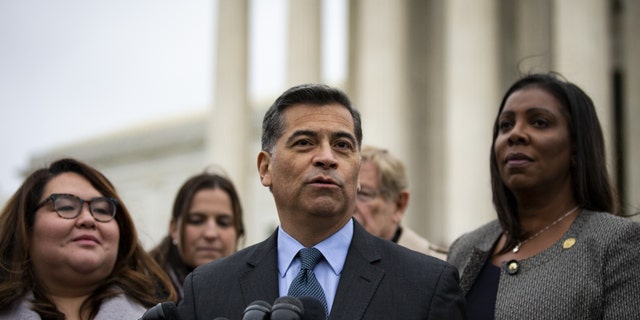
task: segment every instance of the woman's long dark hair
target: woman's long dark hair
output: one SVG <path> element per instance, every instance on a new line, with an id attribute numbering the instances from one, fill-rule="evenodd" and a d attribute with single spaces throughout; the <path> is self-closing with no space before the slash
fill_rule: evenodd
<path id="1" fill-rule="evenodd" d="M 514 92 L 527 88 L 538 88 L 550 94 L 558 100 L 563 107 L 562 111 L 568 123 L 573 147 L 573 157 L 574 161 L 571 167 L 571 173 L 573 184 L 572 188 L 576 201 L 581 208 L 591 210 L 619 214 L 620 207 L 616 193 L 612 185 L 607 168 L 604 138 L 594 105 L 590 97 L 576 85 L 563 80 L 555 73 L 527 75 L 514 83 L 506 92 L 500 105 L 493 128 L 493 140 L 490 153 L 490 167 L 493 201 L 501 226 L 506 232 L 506 244 L 501 252 L 506 252 L 514 247 L 522 239 L 526 236 L 521 227 L 517 210 L 516 198 L 503 182 L 500 174 L 499 167 L 495 152 L 495 141 L 499 133 L 499 118 L 507 100 Z"/>
<path id="2" fill-rule="evenodd" d="M 234 228 L 237 234 L 236 247 L 244 235 L 244 227 L 242 215 L 242 208 L 239 196 L 231 180 L 221 174 L 204 172 L 188 179 L 181 187 L 176 196 L 173 207 L 171 221 L 174 225 L 179 226 L 179 219 L 185 217 L 189 212 L 193 199 L 198 191 L 205 189 L 220 189 L 229 195 L 232 206 Z M 156 260 L 170 277 L 179 295 L 177 299 L 181 299 L 180 292 L 180 288 L 186 276 L 193 270 L 195 266 L 189 266 L 184 263 L 178 251 L 178 247 L 174 245 L 171 236 L 167 235 L 161 241 L 151 252 L 152 257 Z M 182 231 L 184 231 L 184 224 L 181 225 Z"/>
<path id="3" fill-rule="evenodd" d="M 149 307 L 166 300 L 175 300 L 175 292 L 169 279 L 155 261 L 144 250 L 138 240 L 136 229 L 128 211 L 113 186 L 107 178 L 95 169 L 75 159 L 61 159 L 54 162 L 47 168 L 37 170 L 30 175 L 9 200 L 3 209 L 0 218 L 0 310 L 9 308 L 31 290 L 34 295 L 33 309 L 44 319 L 64 319 L 65 317 L 47 295 L 33 268 L 30 256 L 31 236 L 38 204 L 43 195 L 44 188 L 51 179 L 63 173 L 72 172 L 80 175 L 89 181 L 94 188 L 104 196 L 116 199 L 117 203 L 115 220 L 120 231 L 120 235 L 116 262 L 111 273 L 103 282 L 83 303 L 80 310 L 81 315 L 87 311 L 91 320 L 98 312 L 103 301 L 118 294 L 124 293 L 144 306 Z"/>

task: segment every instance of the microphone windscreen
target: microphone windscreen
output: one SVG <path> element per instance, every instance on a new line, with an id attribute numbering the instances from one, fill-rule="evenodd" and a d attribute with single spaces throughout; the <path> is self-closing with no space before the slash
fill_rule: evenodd
<path id="1" fill-rule="evenodd" d="M 181 318 L 175 303 L 171 302 L 163 302 L 161 303 L 165 318 L 163 319 L 170 320 L 180 320 Z"/>
<path id="2" fill-rule="evenodd" d="M 271 320 L 301 320 L 304 313 L 304 308 L 301 301 L 295 297 L 289 296 L 284 296 L 277 299 L 274 303 L 271 310 Z"/>
<path id="3" fill-rule="evenodd" d="M 164 314 L 163 312 L 161 303 L 158 303 L 158 304 L 146 310 L 145 312 L 139 320 L 160 320 L 164 319 Z"/>
<path id="4" fill-rule="evenodd" d="M 175 303 L 169 301 L 167 302 L 163 302 L 156 305 L 148 309 L 142 316 L 139 320 L 179 320 L 181 319 Z"/>
<path id="5" fill-rule="evenodd" d="M 261 300 L 256 300 L 248 305 L 244 310 L 242 320 L 269 320 L 270 318 L 271 306 L 268 302 Z"/>
<path id="6" fill-rule="evenodd" d="M 304 312 L 302 320 L 326 320 L 327 318 L 326 312 L 324 306 L 321 301 L 315 298 L 308 296 L 305 296 L 298 298 L 303 304 Z"/>

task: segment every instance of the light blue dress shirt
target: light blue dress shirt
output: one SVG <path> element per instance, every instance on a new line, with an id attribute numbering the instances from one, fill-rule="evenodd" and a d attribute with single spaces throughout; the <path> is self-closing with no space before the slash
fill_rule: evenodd
<path id="1" fill-rule="evenodd" d="M 326 239 L 314 246 L 322 253 L 325 259 L 321 260 L 314 269 L 315 276 L 322 287 L 324 291 L 327 304 L 330 313 L 346 258 L 353 234 L 353 221 L 351 218 L 341 229 Z M 287 296 L 290 285 L 300 270 L 300 259 L 295 256 L 304 246 L 285 232 L 282 228 L 278 228 L 278 235 L 277 239 L 278 253 L 279 291 L 279 296 Z"/>

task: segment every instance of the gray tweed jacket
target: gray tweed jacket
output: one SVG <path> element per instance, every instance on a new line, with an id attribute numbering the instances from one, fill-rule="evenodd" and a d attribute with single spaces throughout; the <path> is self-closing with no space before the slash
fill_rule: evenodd
<path id="1" fill-rule="evenodd" d="M 640 223 L 605 213 L 583 210 L 563 237 L 548 249 L 532 257 L 519 261 L 519 272 L 510 276 L 504 265 L 500 275 L 495 310 L 495 319 L 640 319 Z M 465 294 L 470 290 L 485 261 L 489 258 L 492 247 L 502 231 L 497 219 L 461 237 L 452 244 L 447 260 L 457 267 L 461 275 L 460 284 Z M 568 243 L 575 242 L 572 246 L 564 245 L 568 238 Z"/>

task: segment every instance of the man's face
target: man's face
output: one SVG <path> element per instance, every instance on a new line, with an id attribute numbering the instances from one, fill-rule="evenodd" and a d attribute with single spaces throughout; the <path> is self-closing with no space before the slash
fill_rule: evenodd
<path id="1" fill-rule="evenodd" d="M 354 216 L 363 227 L 370 233 L 376 236 L 391 240 L 395 234 L 397 228 L 402 218 L 405 207 L 396 199 L 387 199 L 384 194 L 378 178 L 379 172 L 375 164 L 370 161 L 363 161 L 359 174 L 361 189 L 358 194 L 356 210 Z"/>
<path id="2" fill-rule="evenodd" d="M 263 150 L 258 157 L 258 167 L 262 184 L 271 188 L 276 204 L 282 225 L 307 223 L 315 221 L 319 218 L 331 217 L 336 223 L 348 220 L 355 208 L 355 199 L 357 188 L 360 157 L 351 114 L 343 105 L 335 104 L 318 106 L 314 105 L 300 104 L 288 107 L 284 112 L 285 130 L 278 140 L 271 155 Z"/>

